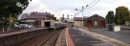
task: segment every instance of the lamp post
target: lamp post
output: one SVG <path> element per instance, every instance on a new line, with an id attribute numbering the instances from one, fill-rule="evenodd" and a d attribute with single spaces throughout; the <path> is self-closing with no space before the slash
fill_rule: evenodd
<path id="1" fill-rule="evenodd" d="M 82 12 L 82 29 L 83 29 L 83 25 L 84 25 L 83 21 L 84 17 L 83 19 L 84 14 L 84 10 L 87 6 L 88 8 L 88 5 L 84 6 L 86 7 L 82 6 L 82 9 L 76 9 L 74 10 Z M 83 35 L 83 31 L 82 32 L 82 37 Z"/>

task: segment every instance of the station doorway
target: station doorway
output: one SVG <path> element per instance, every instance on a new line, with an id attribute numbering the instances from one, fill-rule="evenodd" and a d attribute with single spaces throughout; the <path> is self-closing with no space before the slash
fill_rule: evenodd
<path id="1" fill-rule="evenodd" d="M 49 22 L 45 22 L 45 27 L 51 27 L 51 23 L 48 21 Z"/>
<path id="2" fill-rule="evenodd" d="M 86 26 L 88 28 L 92 28 L 92 22 L 91 21 L 87 21 Z"/>

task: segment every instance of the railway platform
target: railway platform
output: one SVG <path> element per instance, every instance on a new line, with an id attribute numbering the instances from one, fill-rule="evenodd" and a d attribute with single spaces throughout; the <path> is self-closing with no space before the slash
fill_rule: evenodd
<path id="1" fill-rule="evenodd" d="M 24 30 L 16 31 L 3 33 L 0 34 L 0 39 L 1 43 L 0 41 L 0 46 L 15 46 L 13 45 L 18 44 L 18 46 L 20 46 L 20 44 L 24 43 L 24 42 L 29 40 L 35 37 L 37 37 L 37 36 L 47 32 L 47 28 L 32 28 L 34 29 Z M 44 30 L 44 31 L 43 32 L 43 30 Z"/>
<path id="2" fill-rule="evenodd" d="M 59 44 L 54 45 L 57 46 L 130 46 L 130 44 L 128 44 L 124 42 L 118 40 L 108 37 L 107 36 L 92 32 L 87 29 L 73 27 L 69 27 L 65 29 L 60 35 L 57 41 Z"/>
<path id="3" fill-rule="evenodd" d="M 13 44 L 9 44 L 10 43 L 19 43 L 15 45 L 18 46 L 130 46 L 130 44 L 128 44 L 124 42 L 118 40 L 110 37 L 107 37 L 107 35 L 100 34 L 89 30 L 85 28 L 69 27 L 66 28 L 65 28 L 58 30 L 54 31 L 40 30 L 44 28 L 42 28 L 28 31 L 27 30 L 23 31 L 19 31 L 2 34 L 0 35 L 1 39 L 0 46 L 3 46 L 7 44 L 9 45 L 8 46 Z M 2 37 L 3 37 L 7 38 L 3 40 Z M 7 37 L 7 36 L 11 36 L 12 37 Z M 40 31 L 35 31 L 38 30 Z M 33 35 L 35 36 L 32 36 Z M 10 40 L 7 40 L 8 39 Z"/>
<path id="4" fill-rule="evenodd" d="M 34 29 L 29 29 L 17 31 L 10 32 L 0 33 L 0 38 L 3 37 L 14 35 L 15 35 L 28 32 L 36 31 L 37 30 L 47 29 L 49 28 L 32 28 Z"/>

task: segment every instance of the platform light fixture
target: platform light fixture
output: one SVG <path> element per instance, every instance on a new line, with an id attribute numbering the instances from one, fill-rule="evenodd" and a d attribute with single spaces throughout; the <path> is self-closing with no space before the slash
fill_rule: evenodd
<path id="1" fill-rule="evenodd" d="M 86 9 L 89 5 L 84 6 L 86 7 L 82 6 L 82 9 L 77 9 L 77 8 L 74 10 L 79 11 L 82 13 L 82 30 L 84 26 L 83 27 L 84 23 L 83 22 L 84 16 L 83 18 L 84 14 L 85 7 Z M 82 32 L 82 37 L 83 35 L 83 30 Z"/>

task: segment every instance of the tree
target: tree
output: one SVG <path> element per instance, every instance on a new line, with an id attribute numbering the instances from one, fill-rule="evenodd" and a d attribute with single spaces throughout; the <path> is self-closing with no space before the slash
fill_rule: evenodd
<path id="1" fill-rule="evenodd" d="M 18 15 L 21 14 L 24 9 L 28 6 L 29 2 L 30 1 L 32 0 L 0 0 L 0 19 L 4 19 L 0 21 L 3 21 L 1 22 L 8 23 L 7 25 L 11 25 L 11 23 L 12 19 L 10 18 L 18 18 Z M 4 20 L 9 20 L 6 22 L 4 22 Z"/>
<path id="2" fill-rule="evenodd" d="M 106 16 L 106 20 L 107 24 L 113 24 L 114 22 L 114 12 L 113 11 L 109 11 L 107 15 Z"/>
<path id="3" fill-rule="evenodd" d="M 128 8 L 124 6 L 119 6 L 121 7 L 117 7 L 116 9 L 115 22 L 117 24 L 121 24 L 119 25 L 125 24 L 125 21 L 129 21 L 129 19 L 130 17 Z"/>
<path id="4" fill-rule="evenodd" d="M 0 17 L 5 17 L 6 18 L 10 16 L 10 14 L 12 18 L 13 17 L 17 18 L 19 14 L 21 14 L 24 9 L 28 6 L 29 2 L 29 0 L 0 0 L 0 7 L 1 5 L 0 10 Z"/>

